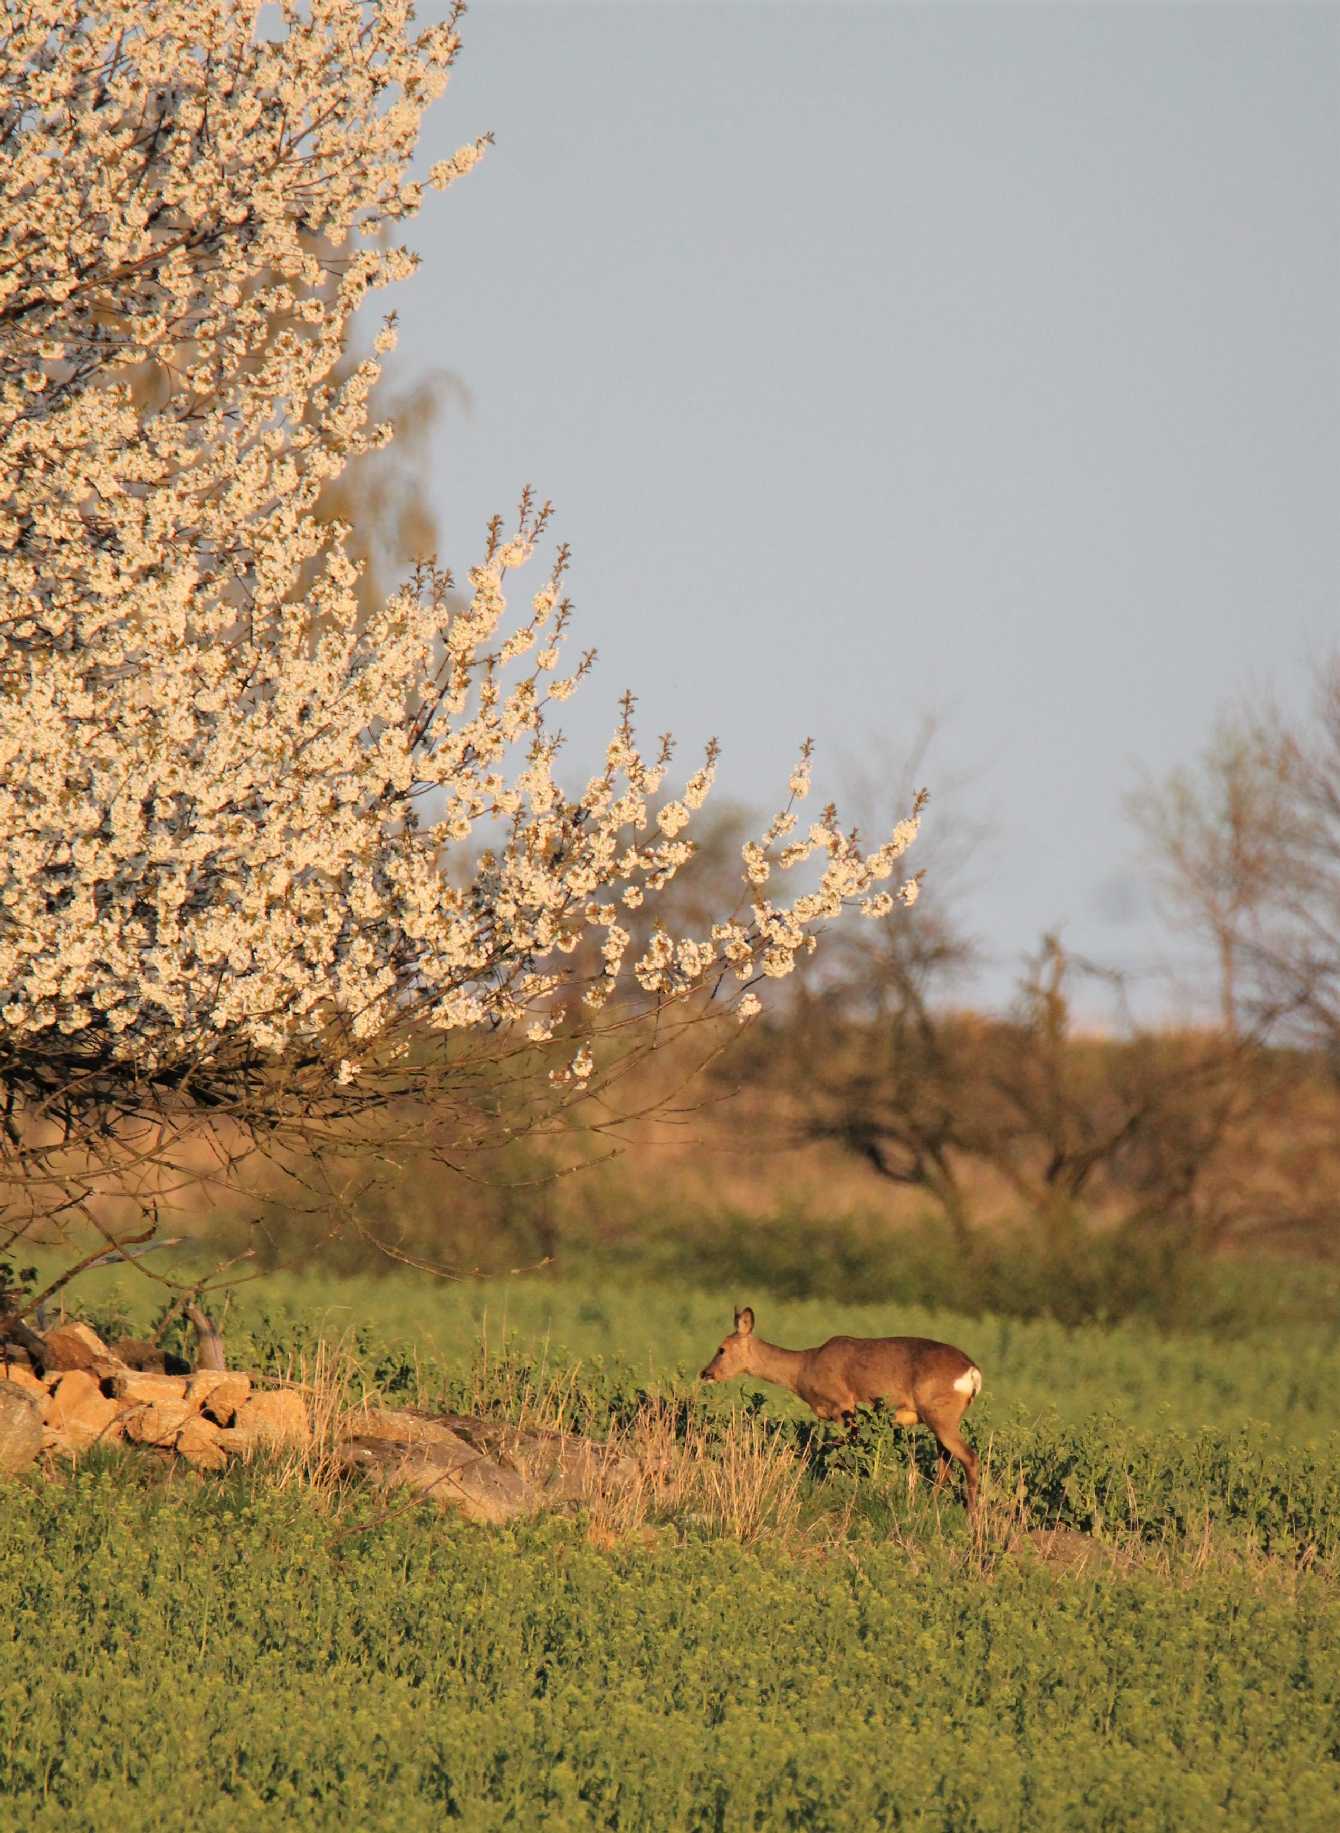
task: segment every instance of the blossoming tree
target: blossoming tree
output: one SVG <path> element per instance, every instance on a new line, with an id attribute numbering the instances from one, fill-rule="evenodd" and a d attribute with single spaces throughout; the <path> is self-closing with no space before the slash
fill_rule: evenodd
<path id="1" fill-rule="evenodd" d="M 286 0 L 262 13 L 242 0 L 7 0 L 0 50 L 0 825 L 0 1063 L 5 1245 L 83 1213 L 104 1185 L 127 1190 L 191 1128 L 239 1141 L 327 1138 L 407 1096 L 462 1087 L 484 1057 L 526 1088 L 530 1123 L 588 1094 L 622 1061 L 616 1034 L 715 989 L 718 1004 L 749 1017 L 760 978 L 785 976 L 821 926 L 853 902 L 873 917 L 916 895 L 895 869 L 916 828 L 915 811 L 868 853 L 829 810 L 803 823 L 795 808 L 810 786 L 807 749 L 782 814 L 744 850 L 741 906 L 699 935 L 653 934 L 634 952 L 620 915 L 653 899 L 692 854 L 691 826 L 714 780 L 716 745 L 675 792 L 668 746 L 644 753 L 627 703 L 598 770 L 575 788 L 559 783 L 550 708 L 576 688 L 592 658 L 566 663 L 565 552 L 540 559 L 549 512 L 526 495 L 514 524 L 495 523 L 461 593 L 429 562 L 380 605 L 360 608 L 348 526 L 315 513 L 322 487 L 391 436 L 368 415 L 376 357 L 339 368 L 354 314 L 372 292 L 412 275 L 415 258 L 387 235 L 422 204 L 410 163 L 423 110 L 442 91 L 458 47 L 457 20 L 418 30 L 406 0 Z M 485 148 L 476 141 L 426 175 L 439 191 L 472 170 Z"/>

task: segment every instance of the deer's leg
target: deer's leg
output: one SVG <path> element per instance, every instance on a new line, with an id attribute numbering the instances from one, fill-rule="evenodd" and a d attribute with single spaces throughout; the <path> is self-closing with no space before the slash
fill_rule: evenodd
<path id="1" fill-rule="evenodd" d="M 966 1482 L 967 1506 L 971 1513 L 976 1507 L 978 1459 L 958 1431 L 962 1410 L 951 1403 L 923 1406 L 920 1415 L 935 1435 L 939 1448 L 939 1467 L 936 1480 L 937 1489 L 947 1473 L 951 1457 L 963 1466 Z"/>
<path id="2" fill-rule="evenodd" d="M 933 1484 L 933 1490 L 938 1491 L 948 1477 L 951 1468 L 952 1460 L 951 1455 L 943 1443 L 937 1439 L 937 1469 Z"/>

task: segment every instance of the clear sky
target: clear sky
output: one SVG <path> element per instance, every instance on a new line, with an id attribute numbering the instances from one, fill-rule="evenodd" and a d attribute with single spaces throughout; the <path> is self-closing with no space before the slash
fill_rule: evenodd
<path id="1" fill-rule="evenodd" d="M 430 116 L 424 156 L 437 159 L 486 128 L 498 143 L 475 174 L 426 206 L 410 237 L 424 264 L 395 300 L 403 325 L 397 379 L 443 368 L 461 384 L 437 430 L 430 487 L 448 564 L 468 566 L 485 520 L 531 481 L 557 504 L 556 532 L 573 545 L 578 644 L 599 646 L 598 675 L 565 709 L 575 771 L 590 761 L 626 684 L 637 690 L 647 732 L 676 731 L 687 766 L 710 733 L 723 740 L 722 790 L 770 806 L 806 733 L 817 739 L 819 789 L 897 769 L 926 714 L 941 722 L 923 771 L 931 789 L 968 779 L 949 801 L 989 825 L 964 911 L 995 957 L 980 994 L 996 1000 L 1045 925 L 1103 962 L 1139 971 L 1173 955 L 1145 895 L 1122 799 L 1143 770 L 1157 775 L 1194 756 L 1225 701 L 1267 691 L 1301 702 L 1311 661 L 1340 633 L 1340 430 L 1337 331 L 1340 321 L 1340 7 L 609 3 L 476 1 L 449 93 Z"/>

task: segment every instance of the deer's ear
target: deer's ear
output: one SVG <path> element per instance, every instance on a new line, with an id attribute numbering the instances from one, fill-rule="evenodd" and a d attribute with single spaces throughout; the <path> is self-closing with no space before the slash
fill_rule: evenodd
<path id="1" fill-rule="evenodd" d="M 754 1314 L 752 1308 L 744 1307 L 735 1310 L 735 1321 L 737 1333 L 742 1336 L 747 1336 L 752 1333 L 754 1326 Z"/>

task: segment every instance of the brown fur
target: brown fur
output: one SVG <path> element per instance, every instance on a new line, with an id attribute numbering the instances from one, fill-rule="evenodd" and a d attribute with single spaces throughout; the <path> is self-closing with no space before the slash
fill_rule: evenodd
<path id="1" fill-rule="evenodd" d="M 976 1393 L 955 1388 L 954 1382 L 971 1371 L 981 1372 L 964 1352 L 943 1342 L 913 1337 L 867 1339 L 839 1336 L 809 1350 L 792 1350 L 768 1343 L 754 1334 L 754 1313 L 748 1306 L 735 1312 L 736 1327 L 701 1373 L 702 1380 L 726 1380 L 746 1374 L 787 1387 L 805 1401 L 819 1418 L 854 1424 L 857 1408 L 881 1400 L 899 1425 L 926 1424 L 941 1448 L 936 1487 L 944 1480 L 952 1457 L 964 1468 L 969 1510 L 976 1505 L 978 1460 L 959 1433 L 960 1422 Z"/>

